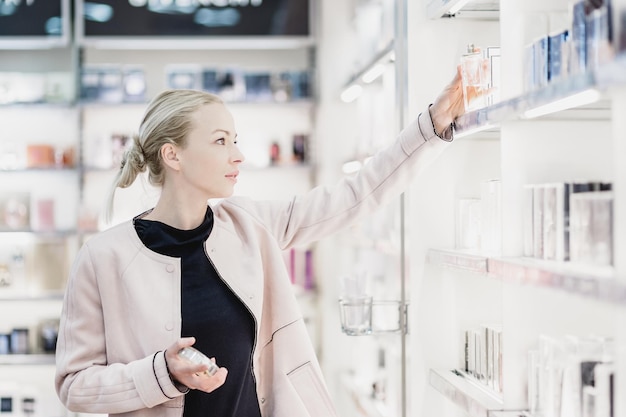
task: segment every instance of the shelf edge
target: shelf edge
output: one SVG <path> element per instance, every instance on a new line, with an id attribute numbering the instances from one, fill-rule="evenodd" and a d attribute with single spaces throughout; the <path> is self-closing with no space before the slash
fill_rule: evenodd
<path id="1" fill-rule="evenodd" d="M 471 417 L 490 417 L 491 411 L 499 411 L 503 409 L 503 402 L 497 397 L 461 375 L 449 370 L 438 370 L 430 369 L 429 382 L 432 387 L 448 399 L 458 406 Z"/>

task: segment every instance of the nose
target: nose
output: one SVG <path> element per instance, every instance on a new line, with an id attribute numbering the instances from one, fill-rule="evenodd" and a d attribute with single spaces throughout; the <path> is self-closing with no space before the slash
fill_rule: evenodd
<path id="1" fill-rule="evenodd" d="M 245 159 L 244 155 L 243 154 L 240 150 L 238 146 L 235 145 L 232 149 L 231 160 L 235 163 L 242 163 Z"/>

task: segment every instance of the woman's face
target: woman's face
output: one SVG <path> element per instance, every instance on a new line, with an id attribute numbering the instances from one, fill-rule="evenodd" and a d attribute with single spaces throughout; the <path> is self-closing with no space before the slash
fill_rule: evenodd
<path id="1" fill-rule="evenodd" d="M 187 146 L 178 152 L 181 174 L 189 185 L 203 195 L 203 198 L 224 198 L 232 195 L 239 171 L 238 166 L 245 159 L 237 146 L 236 135 L 233 117 L 226 107 L 218 102 L 202 106 L 192 117 L 192 123 L 193 127 L 187 139 Z"/>

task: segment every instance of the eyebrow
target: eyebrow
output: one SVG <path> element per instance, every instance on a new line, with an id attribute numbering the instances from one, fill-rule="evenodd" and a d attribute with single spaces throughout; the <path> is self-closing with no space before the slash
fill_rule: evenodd
<path id="1" fill-rule="evenodd" d="M 212 133 L 222 132 L 226 134 L 227 135 L 232 136 L 232 133 L 230 131 L 222 129 L 215 129 Z M 237 132 L 236 134 L 235 132 L 234 138 L 237 138 L 238 136 Z"/>

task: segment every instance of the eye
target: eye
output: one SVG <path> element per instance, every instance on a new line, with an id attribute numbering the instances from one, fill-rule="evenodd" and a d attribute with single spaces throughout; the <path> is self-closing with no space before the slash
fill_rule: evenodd
<path id="1" fill-rule="evenodd" d="M 225 139 L 223 138 L 219 138 L 221 139 L 217 139 L 216 142 L 217 144 L 224 145 L 225 143 Z"/>

